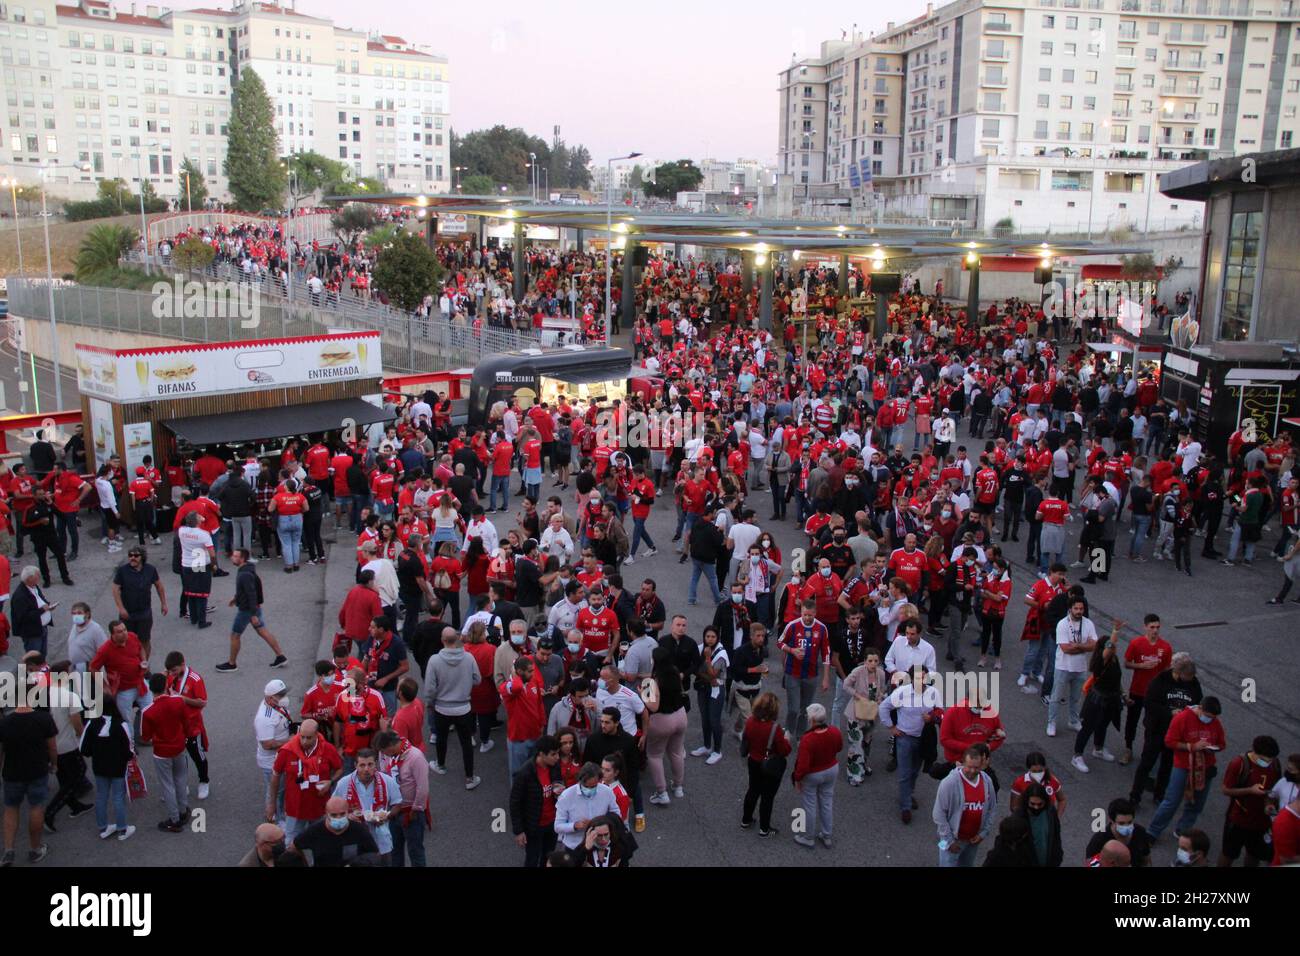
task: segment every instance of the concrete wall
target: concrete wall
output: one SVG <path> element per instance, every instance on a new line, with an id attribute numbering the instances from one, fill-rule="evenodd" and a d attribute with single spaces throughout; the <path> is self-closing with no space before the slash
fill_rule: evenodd
<path id="1" fill-rule="evenodd" d="M 1267 230 L 1263 250 L 1264 262 L 1254 337 L 1256 341 L 1284 340 L 1294 343 L 1300 336 L 1300 330 L 1296 318 L 1296 304 L 1300 299 L 1300 220 L 1300 187 L 1274 189 L 1269 194 L 1265 226 Z"/>
<path id="2" fill-rule="evenodd" d="M 112 349 L 163 347 L 183 344 L 182 340 L 134 332 L 124 332 L 77 325 L 63 324 L 58 327 L 59 360 L 65 369 L 76 370 L 76 354 L 75 347 L 78 343 Z M 48 322 L 28 320 L 25 324 L 26 348 L 39 359 L 51 361 L 53 354 L 50 326 Z"/>

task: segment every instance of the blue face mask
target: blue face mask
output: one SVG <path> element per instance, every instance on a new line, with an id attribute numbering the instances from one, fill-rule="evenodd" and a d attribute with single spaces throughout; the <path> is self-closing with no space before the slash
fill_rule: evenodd
<path id="1" fill-rule="evenodd" d="M 1199 719 L 1202 723 L 1207 725 L 1213 722 L 1214 718 L 1212 715 L 1198 714 Z"/>
<path id="2" fill-rule="evenodd" d="M 585 798 L 590 798 L 594 797 L 597 791 L 597 787 L 592 787 L 580 786 L 581 795 Z"/>
<path id="3" fill-rule="evenodd" d="M 571 643 L 567 643 L 566 647 L 570 654 L 574 654 L 578 653 L 581 648 L 581 644 Z"/>
<path id="4" fill-rule="evenodd" d="M 327 817 L 327 824 L 332 830 L 341 832 L 347 828 L 349 822 L 347 817 L 336 818 L 334 817 Z"/>
<path id="5" fill-rule="evenodd" d="M 599 690 L 606 690 L 608 685 L 605 679 L 602 678 L 597 680 L 597 686 Z"/>
<path id="6" fill-rule="evenodd" d="M 1119 836 L 1128 837 L 1134 833 L 1135 828 L 1133 824 L 1125 825 L 1117 825 L 1115 827 L 1115 831 Z"/>
<path id="7" fill-rule="evenodd" d="M 517 646 L 521 646 L 525 643 L 526 635 L 512 635 L 510 637 L 511 643 Z"/>

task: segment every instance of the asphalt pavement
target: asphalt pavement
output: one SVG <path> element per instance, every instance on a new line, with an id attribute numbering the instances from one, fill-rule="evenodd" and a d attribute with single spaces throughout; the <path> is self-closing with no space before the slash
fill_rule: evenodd
<path id="1" fill-rule="evenodd" d="M 173 835 L 154 828 L 165 814 L 154 795 L 129 809 L 139 833 L 128 842 L 98 840 L 93 815 L 61 822 L 58 833 L 47 836 L 52 853 L 42 866 L 181 866 L 234 864 L 251 845 L 252 830 L 261 820 L 262 778 L 256 767 L 252 721 L 264 683 L 274 675 L 285 679 L 297 704 L 312 681 L 312 667 L 334 632 L 336 611 L 352 582 L 354 538 L 326 521 L 329 564 L 286 576 L 277 560 L 260 563 L 269 624 L 290 657 L 287 668 L 269 670 L 271 653 L 251 631 L 245 638 L 238 673 L 223 676 L 212 668 L 226 656 L 234 575 L 214 581 L 215 627 L 200 632 L 174 616 L 179 580 L 170 570 L 171 539 L 149 550 L 171 597 L 171 616 L 155 619 L 153 660 L 158 667 L 167 651 L 178 648 L 207 681 L 211 702 L 205 713 L 211 744 L 212 790 L 209 799 L 191 804 L 202 811 L 190 831 Z M 1205 692 L 1221 697 L 1228 742 L 1223 761 L 1247 749 L 1254 734 L 1269 733 L 1279 740 L 1283 754 L 1300 750 L 1295 639 L 1300 630 L 1300 607 L 1265 607 L 1281 582 L 1281 567 L 1267 555 L 1275 538 L 1268 533 L 1253 568 L 1229 568 L 1198 557 L 1190 579 L 1166 563 L 1131 564 L 1122 558 L 1110 582 L 1088 586 L 1092 615 L 1099 631 L 1108 630 L 1113 617 L 1127 622 L 1123 637 L 1132 637 L 1146 612 L 1159 612 L 1172 647 L 1193 654 Z M 775 805 L 781 836 L 767 841 L 739 828 L 740 806 L 747 780 L 734 738 L 716 766 L 688 756 L 684 796 L 666 807 L 650 806 L 635 864 L 649 866 L 754 866 L 775 865 L 934 866 L 937 851 L 930 811 L 937 784 L 923 775 L 916 786 L 921 809 L 908 827 L 897 814 L 896 775 L 884 772 L 885 733 L 878 729 L 871 762 L 876 772 L 859 788 L 850 788 L 841 776 L 835 791 L 835 849 L 799 847 L 790 838 L 791 813 L 800 803 L 787 778 Z M 1062 827 L 1066 866 L 1078 865 L 1100 808 L 1128 791 L 1133 769 L 1090 759 L 1090 774 L 1071 768 L 1073 733 L 1045 737 L 1045 706 L 1013 686 L 1024 648 L 1017 642 L 1025 612 L 1019 599 L 1035 578 L 1023 562 L 1023 545 L 1009 544 L 1015 591 L 1006 623 L 999 706 L 1009 737 L 993 759 L 1004 786 L 999 812 L 1007 812 L 1006 788 L 1030 751 L 1044 750 L 1069 799 Z M 513 866 L 523 860 L 509 833 L 505 747 L 500 745 L 486 755 L 474 754 L 483 785 L 467 793 L 457 773 L 431 777 L 432 828 L 426 839 L 432 866 Z M 671 613 L 685 612 L 696 638 L 713 615 L 705 587 L 698 607 L 684 604 L 691 564 L 679 564 L 670 542 L 676 518 L 669 494 L 657 503 L 647 524 L 661 551 L 623 570 L 629 588 L 650 576 Z M 66 646 L 71 602 L 86 599 L 102 624 L 114 614 L 109 584 L 115 563 L 95 537 L 98 522 L 83 517 L 81 558 L 71 567 L 76 587 L 55 584 L 48 593 L 61 604 L 51 631 L 51 656 L 58 657 Z M 770 495 L 759 491 L 751 501 L 762 527 L 773 532 L 784 554 L 806 542 L 792 520 L 769 522 Z M 1226 803 L 1216 784 L 1199 825 L 1208 832 L 1217 855 Z M 1168 835 L 1154 853 L 1157 866 L 1171 863 L 1174 843 Z M 698 712 L 691 710 L 687 753 L 701 741 Z M 512 516 L 495 515 L 495 525 L 503 534 L 513 526 Z M 1137 821 L 1149 822 L 1154 806 L 1148 797 Z M 1124 747 L 1112 730 L 1107 747 L 1118 754 Z M 75 380 L 65 392 L 65 405 L 75 399 Z M 782 696 L 775 672 L 767 684 Z M 1120 552 L 1127 544 L 1128 525 L 1122 527 Z M 1079 528 L 1069 527 L 1070 554 Z M 12 389 L 12 364 L 2 369 Z M 459 766 L 455 743 L 448 763 Z M 548 478 L 542 495 L 556 491 Z M 830 693 L 817 696 L 829 708 Z"/>

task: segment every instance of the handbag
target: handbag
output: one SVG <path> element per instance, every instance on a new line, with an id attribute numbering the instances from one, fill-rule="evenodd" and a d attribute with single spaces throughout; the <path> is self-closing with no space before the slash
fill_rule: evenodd
<path id="1" fill-rule="evenodd" d="M 877 718 L 879 710 L 879 705 L 877 701 L 853 697 L 854 719 L 860 722 L 873 721 Z"/>
<path id="2" fill-rule="evenodd" d="M 779 778 L 783 776 L 786 766 L 786 757 L 771 752 L 778 726 L 778 722 L 774 720 L 770 731 L 763 758 L 760 763 L 760 770 L 763 776 L 770 778 Z"/>
<path id="3" fill-rule="evenodd" d="M 128 762 L 126 770 L 126 778 L 127 790 L 130 800 L 135 801 L 147 797 L 148 791 L 146 779 L 136 757 L 133 755 Z"/>

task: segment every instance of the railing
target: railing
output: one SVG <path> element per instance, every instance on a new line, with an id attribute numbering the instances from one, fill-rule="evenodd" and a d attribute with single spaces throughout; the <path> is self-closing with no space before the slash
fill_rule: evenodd
<path id="1" fill-rule="evenodd" d="M 453 367 L 475 365 L 489 354 L 541 346 L 541 341 L 534 333 L 495 328 L 474 329 L 436 316 L 424 318 L 395 312 L 382 320 L 353 308 L 345 301 L 338 310 L 317 308 L 263 295 L 245 315 L 212 315 L 223 310 L 204 309 L 200 316 L 176 315 L 171 281 L 165 293 L 77 285 L 56 280 L 53 291 L 56 320 L 62 323 L 196 342 L 236 341 L 320 335 L 332 329 L 381 331 L 383 369 L 403 373 L 431 372 Z M 50 319 L 46 280 L 11 277 L 7 279 L 10 314 L 37 322 Z"/>

